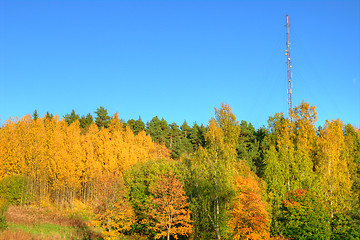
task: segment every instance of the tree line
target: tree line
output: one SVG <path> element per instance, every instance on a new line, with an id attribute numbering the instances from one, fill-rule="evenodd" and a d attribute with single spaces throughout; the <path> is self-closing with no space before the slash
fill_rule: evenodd
<path id="1" fill-rule="evenodd" d="M 140 116 L 137 120 L 133 119 L 126 121 L 119 119 L 124 129 L 127 127 L 136 135 L 144 130 L 149 135 L 150 135 L 154 142 L 166 146 L 171 152 L 171 158 L 178 160 L 183 153 L 191 153 L 198 149 L 199 146 L 204 146 L 205 142 L 205 136 L 206 128 L 203 124 L 199 125 L 195 122 L 191 128 L 185 120 L 180 127 L 175 123 L 170 124 L 163 118 L 159 119 L 159 117 L 155 115 L 148 123 L 144 123 Z M 65 114 L 63 117 L 65 122 L 69 125 L 75 121 L 79 121 L 81 133 L 86 133 L 90 125 L 94 123 L 100 128 L 108 128 L 113 117 L 109 116 L 107 109 L 100 106 L 95 112 L 95 120 L 90 113 L 81 116 L 73 110 L 70 114 Z M 53 115 L 47 112 L 44 117 L 52 119 Z M 33 119 L 37 119 L 38 115 L 36 109 L 33 114 Z"/>
<path id="2" fill-rule="evenodd" d="M 41 118 L 35 112 L 20 119 L 10 119 L 0 128 L 0 194 L 19 204 L 53 205 L 60 209 L 71 208 L 78 201 L 90 207 L 94 214 L 91 224 L 102 229 L 107 238 L 115 238 L 121 234 L 147 237 L 151 239 L 172 238 L 191 239 L 356 239 L 360 237 L 359 221 L 360 161 L 360 130 L 349 124 L 345 125 L 340 119 L 328 121 L 322 127 L 316 127 L 317 115 L 315 107 L 304 101 L 293 108 L 286 118 L 282 112 L 269 117 L 267 126 L 256 129 L 249 123 L 237 120 L 229 105 L 223 103 L 206 126 L 195 124 L 189 126 L 185 121 L 181 126 L 156 117 L 145 124 L 141 119 L 124 121 L 116 114 L 111 118 L 103 107 L 97 108 L 95 120 L 90 114 L 81 117 L 73 111 L 61 119 L 48 113 Z M 12 186 L 19 186 L 16 195 Z"/>

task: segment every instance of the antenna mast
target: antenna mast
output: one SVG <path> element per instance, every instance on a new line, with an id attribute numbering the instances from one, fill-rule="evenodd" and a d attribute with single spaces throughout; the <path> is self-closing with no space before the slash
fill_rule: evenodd
<path id="1" fill-rule="evenodd" d="M 287 56 L 287 66 L 288 84 L 288 91 L 287 89 L 288 97 L 288 105 L 289 115 L 292 108 L 292 99 L 291 95 L 292 93 L 291 74 L 291 68 L 290 49 L 290 41 L 289 30 L 290 26 L 289 21 L 289 15 L 286 15 L 286 24 L 287 34 L 286 51 L 285 55 Z"/>

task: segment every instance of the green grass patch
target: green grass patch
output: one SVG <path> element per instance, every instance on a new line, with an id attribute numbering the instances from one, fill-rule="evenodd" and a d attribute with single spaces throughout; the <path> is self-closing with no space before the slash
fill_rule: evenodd
<path id="1" fill-rule="evenodd" d="M 55 236 L 60 236 L 61 239 L 68 239 L 72 238 L 75 234 L 75 228 L 73 227 L 60 226 L 55 224 L 45 223 L 34 224 L 32 225 L 20 224 L 8 223 L 8 228 L 14 231 L 20 230 L 21 231 L 29 233 L 33 235 L 48 237 Z"/>

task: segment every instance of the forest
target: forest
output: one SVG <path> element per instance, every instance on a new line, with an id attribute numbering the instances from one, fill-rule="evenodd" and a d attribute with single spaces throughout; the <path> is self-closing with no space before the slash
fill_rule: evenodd
<path id="1" fill-rule="evenodd" d="M 62 117 L 48 113 L 40 117 L 35 109 L 32 115 L 9 119 L 0 127 L 0 205 L 35 206 L 41 208 L 52 208 L 61 213 L 73 209 L 81 208 L 89 214 L 88 226 L 99 231 L 103 239 L 299 239 L 360 239 L 360 129 L 350 124 L 345 124 L 339 119 L 326 121 L 323 126 L 318 126 L 316 107 L 304 101 L 300 105 L 293 107 L 288 114 L 278 113 L 269 117 L 266 126 L 255 129 L 252 124 L 236 118 L 228 104 L 223 103 L 220 108 L 214 108 L 214 114 L 206 126 L 195 123 L 189 125 L 185 120 L 181 126 L 156 117 L 145 123 L 141 119 L 124 121 L 117 112 L 111 117 L 103 106 L 96 109 L 94 118 L 90 113 L 80 117 L 74 110 Z M 0 232 L 6 228 L 5 211 L 0 211 Z"/>

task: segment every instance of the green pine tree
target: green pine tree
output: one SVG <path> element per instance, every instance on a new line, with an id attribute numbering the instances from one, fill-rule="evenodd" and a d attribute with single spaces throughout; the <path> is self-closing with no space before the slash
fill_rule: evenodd
<path id="1" fill-rule="evenodd" d="M 110 123 L 110 116 L 108 116 L 108 113 L 106 109 L 101 106 L 98 109 L 97 107 L 97 111 L 95 111 L 96 116 L 95 118 L 95 122 L 99 128 L 99 129 L 103 127 L 107 129 Z"/>

